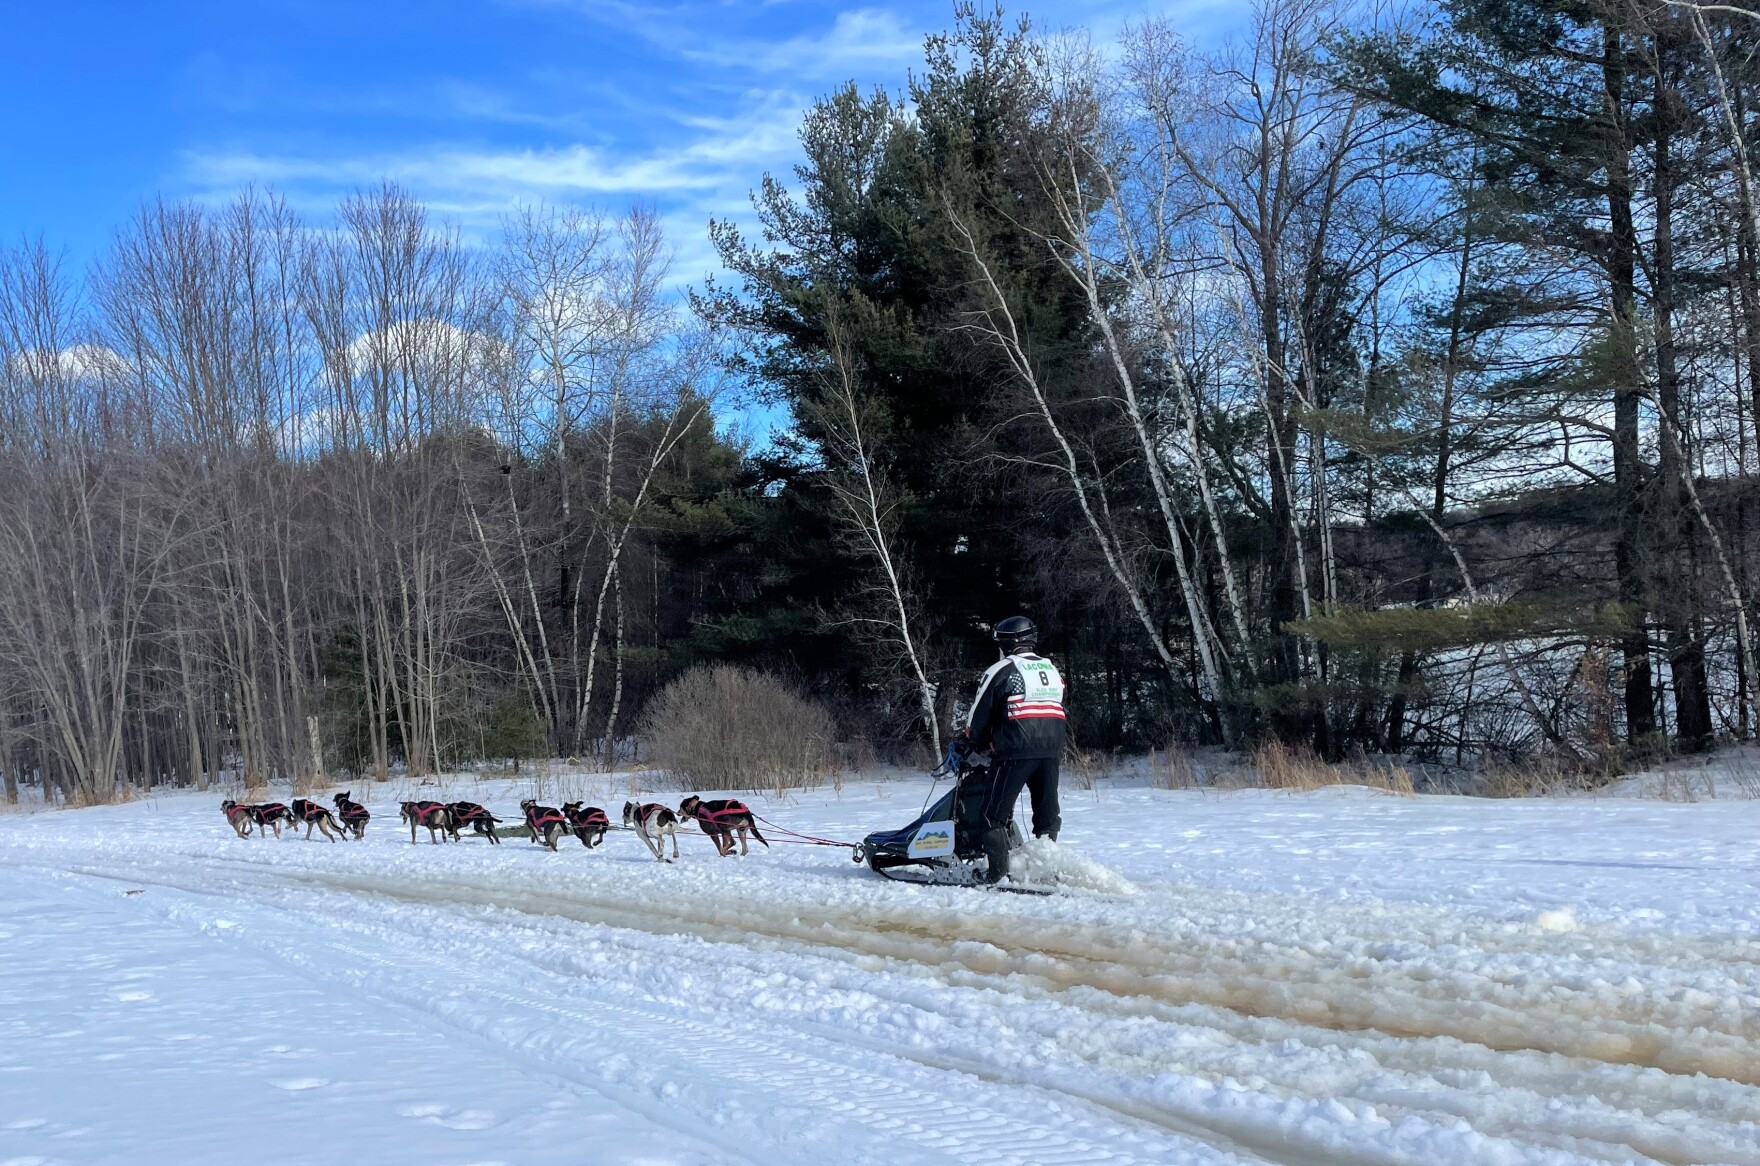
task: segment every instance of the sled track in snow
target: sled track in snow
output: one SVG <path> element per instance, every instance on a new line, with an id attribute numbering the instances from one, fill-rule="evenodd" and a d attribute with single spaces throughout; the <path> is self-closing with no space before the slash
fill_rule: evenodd
<path id="1" fill-rule="evenodd" d="M 475 907 L 747 947 L 759 935 L 781 950 L 831 953 L 921 967 L 945 983 L 1061 1001 L 1085 1013 L 1119 1019 L 1174 1019 L 1193 1004 L 1204 1010 L 1203 1025 L 1249 1041 L 1312 1038 L 1315 1027 L 1347 1036 L 1384 1065 L 1427 1080 L 1420 1094 L 1391 1090 L 1373 1100 L 1384 1118 L 1470 1119 L 1477 1129 L 1535 1145 L 1568 1144 L 1578 1153 L 1601 1146 L 1615 1162 L 1631 1151 L 1657 1162 L 1760 1166 L 1760 1090 L 1753 1089 L 1753 1042 L 1738 1033 L 1714 1034 L 1705 1030 L 1639 1031 L 1640 1020 L 1596 1022 L 1590 1013 L 1577 1028 L 1542 1037 L 1543 1010 L 1558 997 L 1543 993 L 1528 1012 L 1459 1000 L 1461 1015 L 1446 1026 L 1339 1023 L 1367 1000 L 1382 1014 L 1404 1005 L 1447 1010 L 1457 980 L 1438 978 L 1439 992 L 1403 995 L 1371 974 L 1344 978 L 1356 1000 L 1322 999 L 1323 1013 L 1313 1006 L 1286 1011 L 1238 1006 L 1243 998 L 1258 1006 L 1305 987 L 1259 971 L 1248 984 L 1222 982 L 1188 993 L 1208 976 L 1238 976 L 1251 953 L 1209 963 L 1194 962 L 1172 977 L 1155 972 L 1151 961 L 1169 952 L 1140 936 L 1120 950 L 1104 929 L 1057 923 L 1040 932 L 1018 920 L 961 916 L 932 925 L 919 920 L 868 930 L 807 915 L 746 910 L 737 929 L 706 918 L 700 904 L 646 905 L 639 911 L 594 896 L 487 888 L 469 881 L 447 880 L 415 890 L 392 881 L 322 875 L 318 881 L 342 890 L 447 908 Z M 1232 1121 L 1060 1082 L 1051 1088 L 1168 1130 L 1243 1149 L 1272 1162 L 1417 1161 L 1356 1153 L 1334 1158 L 1324 1146 L 1306 1145 L 1299 1133 L 1271 1140 L 1254 1114 Z M 1538 1106 L 1579 1103 L 1552 1131 L 1535 1132 L 1485 1103 L 1472 1083 L 1442 1097 L 1430 1086 L 1449 1075 L 1492 1080 Z M 1700 1121 L 1688 1130 L 1668 1121 L 1646 1129 L 1627 1115 L 1656 1119 L 1705 1103 L 1706 1077 L 1720 1078 L 1728 1125 Z M 1045 1080 L 997 1073 L 994 1067 L 888 1045 L 876 1051 L 983 1077 L 1045 1087 Z M 1697 1055 L 1695 1069 L 1672 1070 L 1631 1054 L 1636 1033 L 1644 1051 L 1681 1050 Z M 1008 949 L 945 932 L 982 932 L 984 922 L 1022 936 L 1023 947 Z M 1491 1021 L 1524 1038 L 1501 1047 L 1483 1038 L 1474 1024 Z M 1742 1073 L 1718 1074 L 1704 1068 L 1713 1050 L 1738 1060 Z M 1300 1073 L 1267 1075 L 1292 1094 L 1312 1091 Z M 1145 1075 L 1166 1069 L 1153 1055 L 1128 1068 Z M 1113 949 L 1105 957 L 1074 951 L 1086 939 Z M 1330 992 L 1339 978 L 1318 976 L 1308 987 Z M 1305 969 L 1286 964 L 1283 976 L 1315 971 L 1317 960 Z M 1024 944 L 1049 939 L 1056 948 L 1024 948 Z"/>
<path id="2" fill-rule="evenodd" d="M 575 920 L 634 962 L 655 960 L 654 937 L 672 941 L 667 960 L 775 976 L 778 957 L 881 970 L 900 998 L 922 981 L 1021 1000 L 1023 1031 L 1039 1023 L 1067 1061 L 1089 1073 L 1036 1070 L 876 1040 L 863 1051 L 1001 1084 L 1034 1087 L 1174 1136 L 1287 1166 L 1424 1161 L 1423 1153 L 1342 1148 L 1307 1130 L 1268 1128 L 1266 1113 L 1130 1093 L 1116 1082 L 1170 1071 L 1167 1047 L 1142 1043 L 1143 1025 L 1185 1028 L 1222 1047 L 1184 1052 L 1178 1070 L 1226 1085 L 1244 1070 L 1275 1098 L 1342 1096 L 1368 1102 L 1384 1120 L 1469 1121 L 1474 1129 L 1535 1150 L 1551 1146 L 1591 1160 L 1760 1165 L 1760 1091 L 1751 1087 L 1760 1057 L 1752 1012 L 1727 1004 L 1732 983 L 1750 999 L 1760 978 L 1760 945 L 1749 940 L 1544 933 L 1418 911 L 1326 906 L 1326 930 L 1348 929 L 1348 944 L 1326 944 L 1275 919 L 1257 929 L 1231 926 L 1229 896 L 1206 895 L 1168 935 L 1153 935 L 1127 925 L 1074 922 L 957 891 L 908 904 L 770 905 L 685 894 L 632 907 L 629 894 L 588 886 L 556 890 L 449 877 L 415 879 L 210 856 L 200 861 L 213 878 L 166 871 L 163 885 L 300 912 L 311 905 L 310 887 L 342 892 L 359 901 L 428 905 L 460 927 L 498 928 L 515 942 L 514 958 L 564 980 L 583 975 L 564 950 Z M 558 1010 L 558 1022 L 603 1024 L 608 1011 L 635 1042 L 666 1041 L 706 1075 L 755 1056 L 807 1106 L 895 1136 L 930 1110 L 954 1124 L 920 1131 L 923 1146 L 957 1161 L 1005 1162 L 982 1115 L 919 1086 L 902 1094 L 831 1060 L 755 1032 L 730 1043 L 725 1025 L 594 1000 L 585 1014 L 517 988 L 487 990 L 503 1009 Z M 1041 1107 L 1028 1123 L 1037 1133 L 1015 1161 L 1172 1161 L 1169 1145 L 1132 1154 L 1118 1137 L 1097 1144 L 1069 1133 Z M 1379 1066 L 1373 1078 L 1336 1085 L 1262 1052 L 1290 1042 L 1348 1051 Z M 816 1035 L 824 1047 L 864 1048 L 864 1036 L 820 1030 L 785 1011 L 753 1019 Z M 460 976 L 474 975 L 469 959 L 445 956 L 443 934 L 413 934 L 426 961 L 452 959 Z M 1535 963 L 1564 951 L 1583 962 L 1567 983 L 1537 975 Z M 332 919 L 333 943 L 367 964 L 384 961 Z M 1262 896 L 1247 903 L 1256 917 L 1279 908 Z M 1411 923 L 1444 926 L 1420 945 Z M 982 1144 L 972 1159 L 956 1154 L 966 1136 Z M 1544 1130 L 1531 1127 L 1534 1109 L 1553 1110 Z M 1075 1028 L 1035 1016 L 1075 1014 Z M 1640 991 L 1618 985 L 1641 971 Z M 471 1028 L 470 1014 L 448 1017 Z"/>
<path id="3" fill-rule="evenodd" d="M 1451 1038 L 1501 1051 L 1532 1051 L 1760 1085 L 1760 1010 L 1743 1010 L 1687 987 L 1669 997 L 1641 993 L 1614 998 L 1592 986 L 1574 989 L 1555 983 L 1523 986 L 1518 963 L 1489 975 L 1448 974 L 1392 951 L 1339 965 L 1337 955 L 1315 955 L 1297 944 L 1231 937 L 1181 935 L 1172 940 L 1106 926 L 1039 920 L 1018 914 L 901 915 L 845 909 L 817 912 L 790 904 L 777 911 L 753 903 L 644 902 L 638 911 L 619 897 L 506 888 L 450 878 L 423 883 L 306 871 L 291 877 L 341 890 L 433 904 L 468 904 L 731 943 L 749 943 L 753 935 L 985 976 L 1017 978 L 1052 992 L 1087 987 L 1119 999 L 1216 1006 L 1235 1013 L 1348 1032 L 1368 1030 L 1410 1038 Z M 1747 969 L 1750 995 L 1760 983 L 1760 962 L 1724 958 Z M 1648 966 L 1679 945 L 1660 940 Z"/>

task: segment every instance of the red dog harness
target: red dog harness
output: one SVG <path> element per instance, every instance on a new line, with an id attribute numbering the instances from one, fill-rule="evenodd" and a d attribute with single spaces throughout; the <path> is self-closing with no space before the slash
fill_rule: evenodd
<path id="1" fill-rule="evenodd" d="M 538 828 L 552 823 L 567 824 L 567 820 L 559 811 L 549 807 L 534 807 L 533 811 L 528 811 L 526 820 L 528 825 L 534 828 Z"/>
<path id="2" fill-rule="evenodd" d="M 730 801 L 717 810 L 708 809 L 706 803 L 699 802 L 692 812 L 692 816 L 698 819 L 718 826 L 722 817 L 752 816 L 750 810 L 744 803 L 737 801 Z"/>
<path id="3" fill-rule="evenodd" d="M 604 825 L 609 826 L 609 820 L 607 814 L 602 810 L 594 810 L 582 812 L 572 820 L 575 827 L 584 827 L 596 825 Z"/>
<path id="4" fill-rule="evenodd" d="M 426 802 L 428 803 L 412 803 L 411 808 L 419 822 L 425 825 L 428 818 L 437 813 L 448 810 L 448 806 L 443 803 Z"/>
<path id="5" fill-rule="evenodd" d="M 645 827 L 651 819 L 660 811 L 669 811 L 669 807 L 659 803 L 650 803 L 640 806 L 636 811 L 635 816 L 638 823 Z"/>

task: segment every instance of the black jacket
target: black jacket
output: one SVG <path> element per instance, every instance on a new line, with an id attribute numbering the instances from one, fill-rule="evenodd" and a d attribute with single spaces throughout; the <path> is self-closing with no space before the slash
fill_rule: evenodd
<path id="1" fill-rule="evenodd" d="M 996 760 L 1060 757 L 1065 747 L 1064 680 L 1051 662 L 1028 651 L 1001 659 L 987 671 L 980 684 L 968 723 L 968 734 L 975 750 L 989 749 Z"/>

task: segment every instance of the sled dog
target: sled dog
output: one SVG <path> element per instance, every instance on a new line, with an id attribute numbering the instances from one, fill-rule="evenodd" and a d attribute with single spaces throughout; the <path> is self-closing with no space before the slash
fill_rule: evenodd
<path id="1" fill-rule="evenodd" d="M 417 826 L 425 826 L 429 831 L 431 844 L 438 844 L 451 830 L 451 819 L 449 807 L 444 803 L 429 801 L 407 801 L 400 803 L 401 819 L 410 825 L 412 845 L 417 842 Z"/>
<path id="2" fill-rule="evenodd" d="M 278 839 L 281 835 L 281 827 L 284 822 L 290 826 L 295 825 L 295 818 L 287 806 L 281 803 L 276 802 L 241 807 L 247 811 L 252 821 L 259 830 L 259 837 L 265 836 L 271 828 Z"/>
<path id="3" fill-rule="evenodd" d="M 371 815 L 364 806 L 351 800 L 351 791 L 343 791 L 334 796 L 333 801 L 341 821 L 344 834 L 352 833 L 355 840 L 364 839 L 364 831 Z"/>
<path id="4" fill-rule="evenodd" d="M 703 832 L 715 843 L 718 852 L 722 857 L 732 856 L 736 832 L 741 856 L 749 855 L 748 832 L 768 849 L 768 843 L 758 829 L 754 815 L 744 803 L 737 800 L 723 799 L 705 801 L 696 795 L 684 798 L 679 807 L 679 817 L 695 819 Z"/>
<path id="5" fill-rule="evenodd" d="M 460 830 L 468 828 L 480 836 L 487 837 L 493 845 L 499 845 L 499 838 L 494 826 L 500 821 L 481 805 L 466 801 L 449 803 L 449 831 L 454 841 L 461 840 Z"/>
<path id="6" fill-rule="evenodd" d="M 227 799 L 222 802 L 222 809 L 230 826 L 241 839 L 250 836 L 253 823 L 252 813 L 254 806 L 241 804 L 232 799 Z"/>
<path id="7" fill-rule="evenodd" d="M 304 799 L 296 799 L 292 802 L 291 811 L 296 822 L 302 822 L 307 826 L 306 840 L 310 840 L 314 826 L 328 839 L 334 843 L 342 833 L 342 828 L 328 808 L 319 803 Z"/>
<path id="8" fill-rule="evenodd" d="M 534 799 L 526 799 L 520 803 L 525 822 L 531 833 L 533 840 L 547 847 L 553 851 L 557 850 L 557 840 L 568 824 L 561 811 L 551 807 L 539 805 Z"/>
<path id="9" fill-rule="evenodd" d="M 632 801 L 626 803 L 623 813 L 623 821 L 626 826 L 633 827 L 658 860 L 664 862 L 670 861 L 664 855 L 664 840 L 668 835 L 672 839 L 673 859 L 679 857 L 677 838 L 678 817 L 671 808 L 659 803 L 638 804 Z"/>
<path id="10" fill-rule="evenodd" d="M 584 808 L 579 801 L 562 805 L 562 812 L 567 820 L 569 830 L 590 850 L 602 842 L 610 823 L 606 813 L 602 808 L 589 806 Z"/>

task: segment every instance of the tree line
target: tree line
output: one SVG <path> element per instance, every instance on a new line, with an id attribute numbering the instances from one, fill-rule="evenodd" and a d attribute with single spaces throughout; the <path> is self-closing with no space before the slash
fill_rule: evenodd
<path id="1" fill-rule="evenodd" d="M 1028 610 L 1071 681 L 1072 727 L 1089 748 L 1283 740 L 1334 758 L 1362 750 L 1468 762 L 1544 754 L 1587 772 L 1754 731 L 1755 473 L 1760 466 L 1760 220 L 1753 178 L 1760 24 L 1742 8 L 1628 0 L 1448 0 L 1405 14 L 1338 0 L 1263 0 L 1229 45 L 1198 51 L 1169 23 L 1144 19 L 1106 46 L 967 5 L 898 89 L 838 88 L 805 113 L 796 172 L 759 180 L 754 228 L 709 224 L 725 274 L 679 295 L 655 213 L 526 207 L 492 240 L 466 238 L 392 184 L 355 194 L 327 222 L 304 222 L 273 194 L 247 191 L 226 207 L 151 202 L 83 272 L 37 241 L 0 256 L 0 752 L 9 796 L 25 781 L 90 800 L 134 784 L 432 771 L 471 760 L 552 754 L 627 761 L 650 698 L 691 664 L 727 661 L 771 671 L 832 709 L 842 737 L 903 756 L 936 748 L 958 722 L 993 619 Z M 729 431 L 727 402 L 757 397 L 787 421 L 755 439 Z"/>
<path id="2" fill-rule="evenodd" d="M 1407 12 L 1332 0 L 1261 0 L 1240 36 L 1215 52 L 1192 49 L 1169 23 L 1144 19 L 1102 50 L 1080 33 L 1048 37 L 969 5 L 902 94 L 846 88 L 816 105 L 801 131 L 807 159 L 791 183 L 765 182 L 756 233 L 717 228 L 724 263 L 737 280 L 704 301 L 743 338 L 743 366 L 794 408 L 793 453 L 821 490 L 888 502 L 840 518 L 866 570 L 851 619 L 893 673 L 898 707 L 951 724 L 953 679 L 982 655 L 978 615 L 1020 604 L 1038 613 L 1072 672 L 1082 739 L 1096 745 L 1283 740 L 1335 759 L 1362 750 L 1479 764 L 1540 755 L 1587 774 L 1754 731 L 1752 476 L 1760 446 L 1760 325 L 1752 146 L 1757 19 L 1742 7 L 1627 0 L 1445 0 Z"/>

